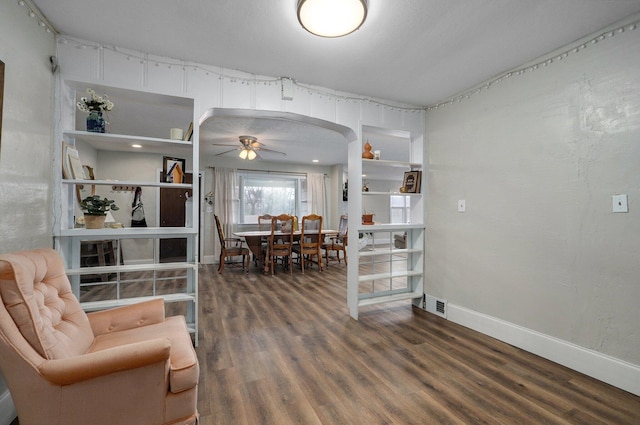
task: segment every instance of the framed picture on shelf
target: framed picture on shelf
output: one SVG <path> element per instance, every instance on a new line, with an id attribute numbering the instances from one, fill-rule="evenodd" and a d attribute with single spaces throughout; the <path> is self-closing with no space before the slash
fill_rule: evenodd
<path id="1" fill-rule="evenodd" d="M 193 133 L 193 122 L 191 122 L 187 130 L 184 134 L 183 141 L 190 141 L 192 137 Z"/>
<path id="2" fill-rule="evenodd" d="M 185 166 L 185 159 L 164 156 L 163 159 L 163 174 L 164 182 L 169 183 L 182 183 L 184 174 Z"/>
<path id="3" fill-rule="evenodd" d="M 82 164 L 80 160 L 78 152 L 76 148 L 63 141 L 63 165 L 62 169 L 64 178 L 67 179 L 84 180 L 86 176 L 85 176 Z"/>
<path id="4" fill-rule="evenodd" d="M 404 193 L 421 193 L 421 171 L 410 171 L 404 172 L 403 187 L 406 189 Z"/>

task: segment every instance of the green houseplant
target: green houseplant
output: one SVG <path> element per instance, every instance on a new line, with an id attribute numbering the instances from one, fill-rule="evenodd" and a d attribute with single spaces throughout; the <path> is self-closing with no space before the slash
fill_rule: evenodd
<path id="1" fill-rule="evenodd" d="M 115 205 L 115 201 L 100 197 L 100 195 L 93 195 L 85 198 L 80 202 L 80 208 L 84 211 L 85 224 L 85 228 L 93 229 L 102 228 L 108 211 L 116 211 L 120 209 Z"/>

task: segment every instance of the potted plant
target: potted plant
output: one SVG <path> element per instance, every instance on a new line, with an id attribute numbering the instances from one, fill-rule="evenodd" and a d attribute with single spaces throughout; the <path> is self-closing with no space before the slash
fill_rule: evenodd
<path id="1" fill-rule="evenodd" d="M 103 227 L 106 217 L 108 211 L 115 211 L 119 210 L 114 201 L 106 198 L 102 198 L 98 195 L 93 195 L 87 197 L 80 202 L 80 208 L 84 211 L 85 224 L 85 228 L 92 229 L 98 229 Z"/>

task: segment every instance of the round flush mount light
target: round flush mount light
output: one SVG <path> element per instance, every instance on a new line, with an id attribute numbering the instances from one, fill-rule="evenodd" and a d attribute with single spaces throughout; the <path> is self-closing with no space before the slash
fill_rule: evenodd
<path id="1" fill-rule="evenodd" d="M 351 33 L 359 28 L 365 21 L 367 14 L 367 0 L 298 0 L 297 11 L 298 19 L 303 28 L 315 35 L 323 37 L 340 37 Z"/>

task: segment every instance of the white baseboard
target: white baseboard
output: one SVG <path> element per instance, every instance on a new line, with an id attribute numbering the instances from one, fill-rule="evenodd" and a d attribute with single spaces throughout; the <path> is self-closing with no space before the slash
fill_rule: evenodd
<path id="1" fill-rule="evenodd" d="M 640 366 L 632 364 L 562 340 L 462 307 L 448 303 L 447 308 L 447 319 L 451 321 L 502 341 L 572 369 L 599 380 L 634 394 L 640 396 Z"/>
<path id="2" fill-rule="evenodd" d="M 207 256 L 203 256 L 201 260 L 201 264 L 215 264 L 218 262 L 218 258 L 217 256 L 209 255 L 205 255 Z"/>

